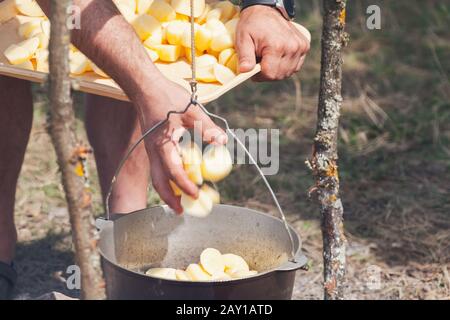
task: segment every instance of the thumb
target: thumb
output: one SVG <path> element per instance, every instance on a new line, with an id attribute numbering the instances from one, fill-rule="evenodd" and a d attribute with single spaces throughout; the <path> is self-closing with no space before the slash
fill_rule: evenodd
<path id="1" fill-rule="evenodd" d="M 249 72 L 255 67 L 256 63 L 255 48 L 253 40 L 247 32 L 243 34 L 238 34 L 236 40 L 236 49 L 238 54 L 239 60 L 239 72 Z"/>

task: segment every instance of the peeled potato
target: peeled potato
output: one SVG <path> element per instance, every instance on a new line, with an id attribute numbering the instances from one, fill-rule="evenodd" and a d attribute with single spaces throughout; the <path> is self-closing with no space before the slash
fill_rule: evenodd
<path id="1" fill-rule="evenodd" d="M 204 184 L 201 188 L 201 190 L 207 194 L 211 199 L 213 204 L 219 204 L 220 202 L 220 196 L 219 192 L 212 187 L 206 184 Z"/>
<path id="2" fill-rule="evenodd" d="M 190 0 L 171 0 L 171 5 L 177 13 L 179 13 L 190 17 L 191 15 L 191 11 Z M 201 16 L 204 10 L 205 6 L 205 0 L 194 0 L 194 18 Z"/>
<path id="3" fill-rule="evenodd" d="M 4 55 L 6 57 L 10 64 L 14 65 L 18 65 L 21 64 L 30 59 L 31 56 L 29 52 L 24 48 L 15 44 L 14 44 L 10 46 L 5 50 Z"/>
<path id="4" fill-rule="evenodd" d="M 213 8 L 213 9 L 209 11 L 206 17 L 206 21 L 213 20 L 220 20 L 220 19 L 222 15 L 222 9 L 218 8 Z"/>
<path id="5" fill-rule="evenodd" d="M 200 189 L 197 199 L 195 199 L 183 193 L 182 192 L 181 199 L 181 205 L 184 211 L 184 213 L 195 217 L 202 218 L 207 216 L 211 213 L 213 206 L 213 202 L 209 195 L 204 191 Z"/>
<path id="6" fill-rule="evenodd" d="M 82 53 L 78 51 L 76 52 L 71 52 L 69 53 L 70 61 L 70 70 L 71 74 L 78 75 L 80 75 L 88 71 L 91 67 L 90 68 L 90 63 L 87 57 Z"/>
<path id="7" fill-rule="evenodd" d="M 175 275 L 177 280 L 186 281 L 191 281 L 191 278 L 187 272 L 183 270 L 176 270 Z"/>
<path id="8" fill-rule="evenodd" d="M 160 60 L 166 62 L 174 62 L 178 60 L 178 59 L 181 55 L 181 46 L 177 45 L 159 44 L 161 45 L 156 45 L 151 47 L 151 49 L 155 50 L 158 54 Z"/>
<path id="9" fill-rule="evenodd" d="M 196 18 L 195 17 L 195 22 L 200 24 L 204 24 L 202 23 L 206 22 L 207 15 L 208 13 L 212 8 L 209 4 L 205 4 L 204 10 L 203 11 L 201 15 Z"/>
<path id="10" fill-rule="evenodd" d="M 154 30 L 150 36 L 144 41 L 144 45 L 149 48 L 152 48 L 152 46 L 159 45 L 163 43 L 163 32 L 161 28 Z"/>
<path id="11" fill-rule="evenodd" d="M 227 66 L 226 65 L 235 52 L 234 48 L 229 48 L 220 52 L 218 60 L 219 63 L 225 66 Z"/>
<path id="12" fill-rule="evenodd" d="M 19 12 L 24 15 L 32 17 L 42 17 L 46 15 L 44 13 L 38 4 L 35 0 L 15 0 L 16 7 Z"/>
<path id="13" fill-rule="evenodd" d="M 217 80 L 214 73 L 214 66 L 212 65 L 208 65 L 201 67 L 197 67 L 196 72 L 197 79 L 200 81 L 208 83 L 216 82 Z"/>
<path id="14" fill-rule="evenodd" d="M 146 14 L 142 14 L 137 17 L 132 23 L 133 26 L 140 39 L 143 40 L 147 39 L 150 35 L 156 31 L 161 29 L 161 23 L 155 18 L 151 16 Z"/>
<path id="15" fill-rule="evenodd" d="M 31 34 L 36 33 L 35 29 L 36 30 L 39 30 L 36 32 L 42 32 L 41 23 L 41 21 L 39 20 L 32 20 L 20 25 L 18 31 L 19 36 L 20 36 L 25 39 L 30 38 Z"/>
<path id="16" fill-rule="evenodd" d="M 147 13 L 153 1 L 154 0 L 136 0 L 136 10 L 137 14 L 142 14 Z"/>
<path id="17" fill-rule="evenodd" d="M 234 18 L 225 23 L 225 28 L 227 29 L 228 35 L 229 33 L 232 39 L 234 43 L 235 41 L 235 37 L 237 25 L 239 21 L 239 18 Z"/>
<path id="18" fill-rule="evenodd" d="M 48 48 L 50 39 L 46 35 L 45 33 L 41 32 L 36 35 L 36 36 L 39 40 L 39 48 L 46 49 Z"/>
<path id="19" fill-rule="evenodd" d="M 151 15 L 157 19 L 162 22 L 175 20 L 176 18 L 176 13 L 174 9 L 166 2 L 163 0 L 154 0 L 147 12 L 150 16 Z"/>
<path id="20" fill-rule="evenodd" d="M 134 0 L 113 0 L 113 2 L 117 5 L 115 6 L 119 5 L 128 7 L 131 12 L 136 12 L 136 1 Z"/>
<path id="21" fill-rule="evenodd" d="M 166 37 L 169 44 L 178 45 L 180 45 L 185 30 L 189 28 L 189 23 L 188 23 L 184 21 L 175 20 L 168 23 L 165 29 Z"/>
<path id="22" fill-rule="evenodd" d="M 227 20 L 231 19 L 236 12 L 236 8 L 235 8 L 234 4 L 229 1 L 219 1 L 213 6 L 217 9 L 220 9 L 221 11 L 221 15 L 220 19 L 223 21 L 227 21 Z"/>
<path id="23" fill-rule="evenodd" d="M 157 61 L 159 58 L 158 52 L 154 51 L 156 50 L 150 49 L 146 47 L 146 49 L 145 47 L 147 53 L 151 60 L 153 62 Z"/>
<path id="24" fill-rule="evenodd" d="M 200 186 L 203 182 L 203 178 L 201 172 L 202 153 L 200 149 L 196 143 L 192 142 L 192 143 L 180 145 L 180 151 L 184 169 L 186 172 L 190 180 Z"/>
<path id="25" fill-rule="evenodd" d="M 231 280 L 232 278 L 231 276 L 224 272 L 220 272 L 222 273 L 217 273 L 212 275 L 210 280 L 217 281 Z"/>
<path id="26" fill-rule="evenodd" d="M 224 24 L 220 21 L 216 19 L 211 19 L 213 20 L 209 20 L 203 25 L 212 32 L 213 37 L 215 37 L 221 34 L 226 33 L 227 33 L 227 30 Z"/>
<path id="27" fill-rule="evenodd" d="M 200 265 L 196 264 L 191 264 L 187 267 L 186 272 L 192 280 L 197 281 L 206 281 L 211 280 L 211 277 Z"/>
<path id="28" fill-rule="evenodd" d="M 185 48 L 185 55 L 189 63 L 193 62 L 192 61 L 192 52 L 190 48 L 185 47 L 184 50 Z M 196 58 L 202 56 L 203 54 L 202 52 L 197 49 L 196 48 L 195 53 Z"/>
<path id="29" fill-rule="evenodd" d="M 223 179 L 228 176 L 232 169 L 232 160 L 231 155 L 226 146 L 209 145 L 206 149 L 203 155 L 203 160 L 201 165 L 202 175 L 204 179 L 213 182 L 217 182 Z"/>
<path id="30" fill-rule="evenodd" d="M 17 44 L 19 46 L 27 50 L 30 56 L 34 55 L 37 50 L 39 47 L 40 43 L 40 39 L 38 37 L 34 37 L 29 39 L 28 39 L 21 42 Z"/>
<path id="31" fill-rule="evenodd" d="M 138 17 L 135 13 L 135 11 L 130 8 L 131 7 L 127 5 L 122 3 L 116 3 L 116 6 L 119 11 L 124 18 L 128 23 L 132 24 L 137 17 Z"/>
<path id="32" fill-rule="evenodd" d="M 220 84 L 225 84 L 229 82 L 234 79 L 236 75 L 234 73 L 232 70 L 225 66 L 219 63 L 215 64 L 213 69 L 215 77 Z"/>
<path id="33" fill-rule="evenodd" d="M 236 74 L 240 73 L 239 72 L 239 64 L 238 57 L 237 53 L 234 53 L 229 59 L 226 64 L 226 68 L 227 67 L 231 70 Z"/>
<path id="34" fill-rule="evenodd" d="M 147 275 L 159 278 L 173 280 L 177 280 L 176 273 L 176 269 L 170 268 L 151 268 L 146 272 L 146 276 Z"/>
<path id="35" fill-rule="evenodd" d="M 195 35 L 196 48 L 200 51 L 206 51 L 210 46 L 212 38 L 212 32 L 204 26 L 200 26 L 197 31 Z"/>
<path id="36" fill-rule="evenodd" d="M 191 27 L 189 24 L 189 27 L 184 29 L 184 31 L 181 39 L 181 43 L 184 47 L 189 48 L 191 48 L 191 36 L 192 34 Z M 197 33 L 200 27 L 198 24 L 194 24 L 194 38 L 196 37 L 196 33 Z"/>
<path id="37" fill-rule="evenodd" d="M 211 275 L 221 274 L 224 273 L 225 268 L 225 264 L 221 253 L 217 249 L 211 248 L 207 248 L 201 253 L 200 258 L 200 262 L 203 269 Z"/>
<path id="38" fill-rule="evenodd" d="M 212 50 L 220 52 L 226 49 L 233 47 L 234 44 L 231 36 L 228 32 L 220 34 L 217 34 L 212 37 L 211 43 L 210 45 Z"/>
<path id="39" fill-rule="evenodd" d="M 247 272 L 249 271 L 249 267 L 246 261 L 240 256 L 234 254 L 228 253 L 230 254 L 223 254 L 222 256 L 225 266 L 225 272 L 231 275 L 232 274 L 238 271 L 243 271 Z"/>
<path id="40" fill-rule="evenodd" d="M 208 66 L 212 66 L 216 64 L 217 63 L 217 59 L 215 56 L 207 54 L 203 54 L 196 59 L 196 65 L 199 69 L 200 68 Z"/>

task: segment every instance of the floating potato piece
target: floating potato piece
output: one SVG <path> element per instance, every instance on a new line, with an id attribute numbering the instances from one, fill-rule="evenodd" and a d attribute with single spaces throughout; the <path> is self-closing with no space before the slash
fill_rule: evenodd
<path id="1" fill-rule="evenodd" d="M 23 69 L 34 71 L 35 69 L 34 65 L 33 64 L 30 60 L 27 60 L 19 64 L 15 65 L 17 67 Z"/>
<path id="2" fill-rule="evenodd" d="M 197 281 L 207 281 L 211 279 L 211 277 L 200 265 L 196 264 L 191 264 L 187 267 L 186 272 L 192 280 Z"/>
<path id="3" fill-rule="evenodd" d="M 181 190 L 176 183 L 171 180 L 169 180 L 169 183 L 172 190 L 175 196 L 181 196 L 182 192 Z"/>
<path id="4" fill-rule="evenodd" d="M 225 66 L 227 66 L 226 65 L 234 53 L 235 53 L 235 49 L 233 48 L 229 48 L 220 52 L 218 60 L 219 63 Z"/>
<path id="5" fill-rule="evenodd" d="M 232 274 L 231 275 L 232 278 L 235 279 L 245 278 L 257 275 L 258 273 L 258 272 L 254 270 L 249 270 L 251 271 L 237 271 Z"/>
<path id="6" fill-rule="evenodd" d="M 183 193 L 182 192 L 181 199 L 181 205 L 184 211 L 184 213 L 195 217 L 202 218 L 208 216 L 213 208 L 213 204 L 212 200 L 208 194 L 204 191 L 200 189 L 197 199 L 195 199 Z"/>
<path id="7" fill-rule="evenodd" d="M 206 65 L 208 66 L 198 67 L 196 69 L 196 76 L 198 80 L 204 82 L 209 83 L 216 82 L 217 80 L 215 77 L 214 70 L 214 66 L 212 65 Z"/>
<path id="8" fill-rule="evenodd" d="M 202 13 L 199 17 L 195 18 L 195 22 L 199 24 L 202 24 L 206 22 L 207 15 L 208 13 L 212 8 L 209 4 L 205 4 L 205 5 L 204 9 Z"/>
<path id="9" fill-rule="evenodd" d="M 214 275 L 223 273 L 225 269 L 225 264 L 222 255 L 219 250 L 212 248 L 208 248 L 204 250 L 203 251 L 200 256 L 200 262 L 203 269 L 211 275 Z"/>
<path id="10" fill-rule="evenodd" d="M 149 37 L 150 37 L 152 33 L 156 32 L 157 30 L 161 30 L 161 24 L 157 19 L 152 16 L 146 14 L 142 14 L 137 17 L 132 23 L 133 26 L 140 39 L 143 41 Z"/>
<path id="11" fill-rule="evenodd" d="M 234 43 L 232 38 L 230 34 L 227 32 L 228 33 L 224 33 L 217 35 L 213 36 L 210 46 L 212 50 L 220 52 L 226 49 L 234 47 Z"/>
<path id="12" fill-rule="evenodd" d="M 229 274 L 230 275 L 238 271 L 243 271 L 247 272 L 250 270 L 248 265 L 246 261 L 240 256 L 235 254 L 227 253 L 229 254 L 223 254 L 222 256 L 224 261 L 225 267 L 225 272 Z"/>
<path id="13" fill-rule="evenodd" d="M 214 7 L 221 10 L 221 15 L 220 20 L 223 21 L 227 21 L 231 19 L 234 15 L 236 12 L 236 8 L 233 3 L 232 3 L 229 1 L 220 1 L 216 3 L 215 3 Z"/>
<path id="14" fill-rule="evenodd" d="M 160 60 L 166 62 L 174 62 L 178 60 L 181 55 L 182 47 L 178 45 L 160 44 L 161 45 L 156 45 L 149 48 L 155 50 L 158 54 Z"/>
<path id="15" fill-rule="evenodd" d="M 182 281 L 191 281 L 191 278 L 187 272 L 183 270 L 176 270 L 175 275 L 176 273 L 176 279 Z"/>
<path id="16" fill-rule="evenodd" d="M 204 192 L 208 194 L 208 195 L 211 199 L 214 205 L 215 204 L 219 204 L 220 202 L 220 195 L 218 191 L 212 187 L 206 184 L 204 184 L 201 188 Z"/>
<path id="17" fill-rule="evenodd" d="M 150 49 L 146 47 L 145 46 L 146 51 L 152 62 L 156 62 L 159 58 L 158 52 L 152 49 Z"/>
<path id="18" fill-rule="evenodd" d="M 176 19 L 176 13 L 174 9 L 166 2 L 163 0 L 154 0 L 147 12 L 150 16 L 151 15 L 157 19 L 162 22 L 171 21 Z"/>
<path id="19" fill-rule="evenodd" d="M 179 13 L 190 17 L 191 13 L 190 0 L 171 0 L 171 5 L 177 13 Z M 201 16 L 204 10 L 205 6 L 205 0 L 194 0 L 194 18 Z"/>
<path id="20" fill-rule="evenodd" d="M 230 58 L 226 64 L 226 68 L 227 67 L 232 70 L 235 74 L 239 74 L 239 64 L 238 57 L 237 53 L 234 53 Z"/>
<path id="21" fill-rule="evenodd" d="M 42 32 L 41 24 L 41 20 L 31 20 L 20 25 L 18 29 L 18 33 L 20 37 L 26 39 L 30 38 L 32 33 L 37 31 L 34 30 L 38 30 L 38 32 Z"/>
<path id="22" fill-rule="evenodd" d="M 15 17 L 17 13 L 16 5 L 14 0 L 6 0 L 2 2 L 0 2 L 0 23 L 1 23 L 5 22 Z"/>
<path id="23" fill-rule="evenodd" d="M 196 48 L 200 51 L 206 51 L 210 46 L 212 38 L 212 32 L 204 26 L 200 26 L 197 31 L 195 35 Z"/>
<path id="24" fill-rule="evenodd" d="M 196 184 L 200 186 L 203 182 L 203 178 L 201 173 L 202 153 L 200 149 L 196 143 L 192 142 L 188 143 L 182 143 L 180 146 L 180 151 L 184 169 L 190 180 Z"/>
<path id="25" fill-rule="evenodd" d="M 43 17 L 46 15 L 45 14 L 35 0 L 15 0 L 16 7 L 18 11 L 22 14 L 26 16 L 35 17 Z"/>
<path id="26" fill-rule="evenodd" d="M 176 45 L 180 45 L 184 32 L 188 27 L 189 29 L 189 23 L 188 23 L 184 21 L 175 20 L 168 23 L 165 29 L 165 30 L 167 41 L 170 44 Z"/>
<path id="27" fill-rule="evenodd" d="M 176 273 L 176 269 L 170 268 L 151 268 L 146 272 L 146 276 L 147 275 L 159 278 L 171 280 L 177 280 Z"/>
<path id="28" fill-rule="evenodd" d="M 136 10 L 137 14 L 143 14 L 147 13 L 150 7 L 153 2 L 153 0 L 136 0 Z"/>
<path id="29" fill-rule="evenodd" d="M 205 150 L 203 156 L 203 160 L 201 165 L 202 175 L 204 179 L 213 182 L 217 182 L 223 179 L 230 174 L 233 165 L 231 155 L 229 151 L 226 146 L 222 145 L 209 145 Z"/>
<path id="30" fill-rule="evenodd" d="M 69 53 L 70 61 L 70 70 L 71 74 L 78 75 L 80 75 L 86 72 L 91 68 L 90 66 L 89 59 L 82 53 L 78 51 L 76 52 L 71 52 Z"/>
<path id="31" fill-rule="evenodd" d="M 225 84 L 229 82 L 235 78 L 236 76 L 232 70 L 225 66 L 221 64 L 218 63 L 214 65 L 214 73 L 216 80 L 222 84 Z"/>

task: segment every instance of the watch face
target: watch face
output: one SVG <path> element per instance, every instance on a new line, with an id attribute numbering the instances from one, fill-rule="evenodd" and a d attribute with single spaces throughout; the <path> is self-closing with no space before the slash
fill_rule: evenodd
<path id="1" fill-rule="evenodd" d="M 283 3 L 286 11 L 291 18 L 293 18 L 295 15 L 295 0 L 283 0 Z"/>

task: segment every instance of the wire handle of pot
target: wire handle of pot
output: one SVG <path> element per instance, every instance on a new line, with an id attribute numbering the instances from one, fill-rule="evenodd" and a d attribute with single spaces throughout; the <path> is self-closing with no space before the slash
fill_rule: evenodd
<path id="1" fill-rule="evenodd" d="M 112 194 L 113 188 L 122 169 L 125 163 L 141 142 L 143 142 L 147 136 L 165 124 L 169 119 L 172 114 L 183 114 L 188 111 L 189 107 L 197 105 L 206 114 L 211 117 L 219 120 L 224 123 L 226 130 L 244 151 L 249 158 L 251 162 L 256 168 L 265 185 L 269 191 L 275 203 L 282 221 L 288 234 L 291 244 L 291 259 L 295 260 L 295 247 L 293 237 L 283 211 L 275 194 L 271 186 L 263 172 L 250 152 L 242 142 L 230 128 L 226 119 L 220 116 L 210 112 L 200 103 L 195 99 L 193 95 L 187 107 L 182 111 L 170 111 L 167 115 L 165 119 L 157 123 L 145 132 L 132 146 L 121 160 L 117 169 L 116 170 L 111 182 L 105 201 L 106 216 L 107 220 L 110 220 L 110 198 Z"/>

